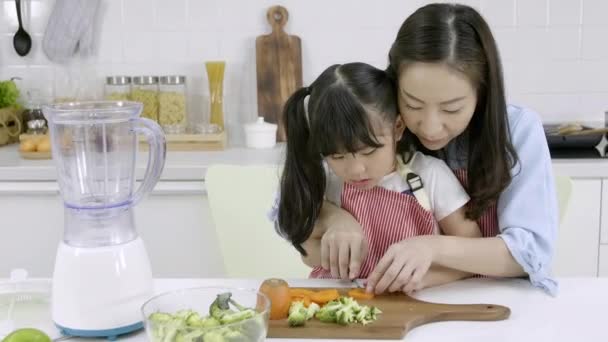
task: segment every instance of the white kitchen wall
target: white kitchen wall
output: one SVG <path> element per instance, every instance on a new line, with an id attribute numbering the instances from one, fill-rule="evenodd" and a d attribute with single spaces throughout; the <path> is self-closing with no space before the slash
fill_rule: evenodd
<path id="1" fill-rule="evenodd" d="M 243 140 L 239 125 L 256 117 L 255 36 L 270 32 L 265 16 L 268 7 L 279 3 L 288 9 L 290 16 L 286 31 L 302 38 L 304 83 L 308 83 L 329 64 L 360 60 L 384 68 L 388 49 L 402 21 L 418 7 L 431 1 L 413 0 L 271 0 L 103 0 L 98 15 L 98 42 L 95 56 L 75 61 L 68 66 L 53 65 L 46 58 L 40 44 L 54 0 L 23 0 L 26 30 L 32 34 L 34 41 L 33 51 L 24 58 L 17 56 L 11 44 L 17 25 L 14 0 L 0 0 L 0 78 L 22 76 L 27 83 L 55 89 L 56 96 L 76 86 L 83 97 L 97 97 L 102 95 L 103 76 L 117 74 L 186 74 L 188 82 L 192 120 L 199 120 L 204 113 L 203 96 L 207 88 L 204 61 L 221 59 L 228 63 L 225 85 L 227 121 L 232 144 L 238 144 Z M 608 0 L 462 0 L 481 11 L 492 27 L 502 54 L 509 101 L 537 109 L 545 121 L 603 121 L 604 111 L 608 109 Z"/>

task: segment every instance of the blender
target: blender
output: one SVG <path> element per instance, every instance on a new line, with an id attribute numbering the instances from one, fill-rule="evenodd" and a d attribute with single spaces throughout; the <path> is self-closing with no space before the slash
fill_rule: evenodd
<path id="1" fill-rule="evenodd" d="M 104 101 L 100 102 L 63 103 L 46 106 L 42 109 L 48 122 L 54 163 L 57 169 L 57 178 L 64 205 L 64 234 L 57 250 L 52 283 L 52 318 L 55 324 L 64 334 L 74 336 L 115 338 L 143 327 L 140 311 L 141 306 L 153 293 L 153 286 L 151 268 L 145 246 L 135 229 L 133 207 L 155 186 L 161 175 L 165 160 L 166 142 L 160 126 L 151 120 L 139 117 L 143 104 L 136 102 Z M 138 134 L 143 134 L 150 145 L 147 166 L 141 185 L 135 190 L 135 169 L 138 140 Z"/>

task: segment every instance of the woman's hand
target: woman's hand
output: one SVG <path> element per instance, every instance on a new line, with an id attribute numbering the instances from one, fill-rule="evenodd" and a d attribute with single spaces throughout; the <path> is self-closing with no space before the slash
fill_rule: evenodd
<path id="1" fill-rule="evenodd" d="M 434 256 L 434 252 L 430 244 L 430 236 L 417 236 L 396 243 L 389 247 L 386 252 L 368 278 L 367 285 L 367 291 L 379 294 L 386 291 L 393 292 L 401 291 L 408 293 L 417 290 L 422 286 L 421 282 L 433 262 Z"/>
<path id="2" fill-rule="evenodd" d="M 368 245 L 361 226 L 354 217 L 344 210 L 326 201 L 323 206 L 320 222 L 327 228 L 321 239 L 321 267 L 330 271 L 333 277 L 345 279 L 354 279 L 359 275 L 363 262 L 367 256 L 368 249 Z"/>

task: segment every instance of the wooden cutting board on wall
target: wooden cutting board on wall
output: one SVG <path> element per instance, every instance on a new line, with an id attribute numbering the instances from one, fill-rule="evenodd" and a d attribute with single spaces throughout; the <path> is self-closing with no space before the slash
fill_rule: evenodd
<path id="1" fill-rule="evenodd" d="M 257 84 L 258 116 L 263 116 L 266 122 L 278 124 L 277 141 L 285 141 L 285 132 L 281 118 L 284 104 L 290 95 L 302 86 L 302 73 L 301 42 L 300 38 L 294 35 L 288 35 L 283 29 L 288 19 L 288 13 L 285 7 L 279 6 L 272 6 L 267 13 L 267 19 L 272 28 L 272 32 L 267 35 L 257 36 L 256 41 L 256 64 Z"/>
<path id="2" fill-rule="evenodd" d="M 378 320 L 368 325 L 355 324 L 346 326 L 330 323 L 324 323 L 316 319 L 310 319 L 303 327 L 290 327 L 286 320 L 270 320 L 269 328 L 267 337 L 274 338 L 332 339 L 403 339 L 409 331 L 419 326 L 433 322 L 448 321 L 497 321 L 507 319 L 510 315 L 510 308 L 493 304 L 465 304 L 461 305 L 432 303 L 420 301 L 401 293 L 381 295 L 369 300 L 357 300 L 362 304 L 378 307 L 383 313 L 378 316 Z M 342 296 L 350 289 L 339 289 Z M 322 290 L 317 287 L 310 290 Z M 450 341 L 448 336 L 445 341 Z"/>

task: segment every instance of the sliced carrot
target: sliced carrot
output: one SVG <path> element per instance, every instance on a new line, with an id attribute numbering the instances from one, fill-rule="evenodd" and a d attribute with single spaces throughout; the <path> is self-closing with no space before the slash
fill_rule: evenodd
<path id="1" fill-rule="evenodd" d="M 307 289 L 299 288 L 290 288 L 289 290 L 290 296 L 294 297 L 295 296 L 310 296 L 315 293 L 315 291 Z"/>
<path id="2" fill-rule="evenodd" d="M 348 292 L 348 296 L 349 296 L 355 299 L 362 300 L 370 300 L 374 298 L 374 293 L 372 292 L 366 292 L 365 289 L 357 288 L 349 291 Z"/>
<path id="3" fill-rule="evenodd" d="M 311 304 L 311 300 L 309 296 L 291 296 L 291 303 L 299 301 L 303 302 L 304 306 L 307 307 Z"/>
<path id="4" fill-rule="evenodd" d="M 314 293 L 310 296 L 311 301 L 321 305 L 325 304 L 340 297 L 338 290 L 334 289 L 327 289 L 329 290 L 324 290 L 318 291 Z"/>

